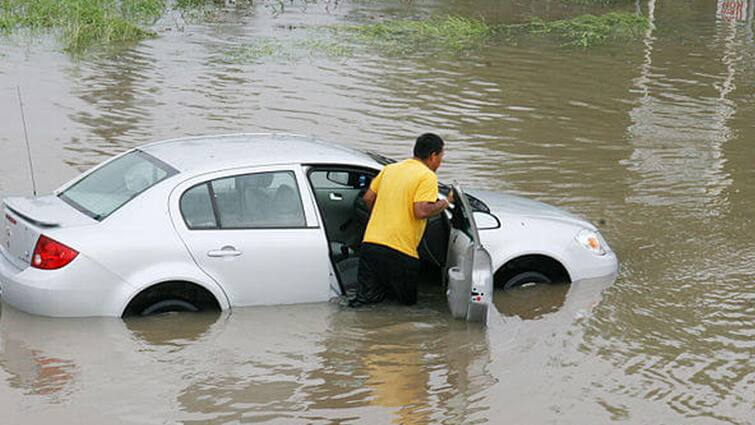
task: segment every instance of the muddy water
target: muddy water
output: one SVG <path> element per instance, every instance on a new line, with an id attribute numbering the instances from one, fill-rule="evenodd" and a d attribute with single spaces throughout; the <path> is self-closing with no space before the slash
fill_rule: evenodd
<path id="1" fill-rule="evenodd" d="M 424 287 L 417 308 L 385 306 L 353 312 L 329 304 L 241 309 L 219 315 L 162 317 L 143 320 L 97 319 L 62 320 L 31 317 L 3 305 L 0 315 L 0 408 L 8 424 L 45 423 L 439 423 L 753 423 L 755 402 L 755 52 L 752 23 L 718 22 L 714 1 L 666 2 L 649 0 L 629 5 L 651 18 L 653 25 L 637 43 L 580 51 L 541 38 L 491 43 L 486 49 L 459 54 L 387 56 L 359 49 L 347 57 L 314 54 L 235 60 L 228 50 L 264 38 L 287 40 L 305 37 L 310 26 L 378 17 L 452 13 L 486 17 L 490 22 L 514 22 L 533 14 L 555 18 L 574 11 L 557 2 L 488 2 L 342 3 L 327 12 L 322 6 L 290 7 L 276 19 L 264 5 L 249 13 L 223 13 L 211 23 L 188 23 L 173 15 L 158 23 L 159 37 L 115 53 L 99 53 L 76 59 L 61 53 L 54 39 L 6 39 L 0 49 L 0 195 L 31 193 L 15 89 L 22 86 L 39 189 L 46 192 L 109 156 L 144 142 L 177 136 L 240 131 L 285 131 L 303 133 L 400 157 L 408 154 L 413 136 L 430 129 L 442 134 L 449 142 L 441 179 L 525 195 L 566 208 L 598 223 L 621 260 L 621 273 L 615 282 L 592 281 L 495 295 L 496 313 L 487 331 L 474 330 L 449 318 L 441 293 Z"/>

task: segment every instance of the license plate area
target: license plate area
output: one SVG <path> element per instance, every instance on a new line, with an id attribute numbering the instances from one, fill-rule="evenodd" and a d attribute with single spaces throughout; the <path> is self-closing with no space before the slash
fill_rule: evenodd
<path id="1" fill-rule="evenodd" d="M 3 213 L 3 222 L 2 231 L 0 235 L 0 244 L 18 264 L 30 264 L 32 252 L 36 242 L 37 232 L 25 221 L 13 212 L 6 208 Z"/>

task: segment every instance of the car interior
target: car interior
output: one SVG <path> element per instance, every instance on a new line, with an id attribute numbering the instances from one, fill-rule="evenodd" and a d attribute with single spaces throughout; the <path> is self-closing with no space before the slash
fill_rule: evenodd
<path id="1" fill-rule="evenodd" d="M 189 227 L 193 229 L 218 227 L 213 214 L 211 200 L 213 196 L 219 215 L 222 228 L 276 228 L 301 227 L 305 225 L 304 213 L 293 173 L 289 172 L 266 172 L 236 176 L 214 180 L 209 184 L 200 184 L 187 191 L 181 198 L 181 209 Z"/>
<path id="2" fill-rule="evenodd" d="M 369 219 L 369 212 L 362 198 L 372 179 L 377 174 L 376 170 L 330 166 L 316 166 L 309 169 L 308 177 L 323 220 L 330 248 L 330 256 L 340 282 L 342 293 L 348 294 L 356 290 L 359 248 Z M 426 230 L 419 248 L 419 254 L 423 267 L 436 272 L 422 274 L 439 278 L 441 269 L 445 263 L 450 229 L 449 219 L 444 213 L 428 220 Z"/>

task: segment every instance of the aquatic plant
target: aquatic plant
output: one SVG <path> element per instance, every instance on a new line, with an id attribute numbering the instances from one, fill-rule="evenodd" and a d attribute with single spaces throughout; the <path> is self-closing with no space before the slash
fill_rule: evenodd
<path id="1" fill-rule="evenodd" d="M 427 20 L 389 20 L 377 23 L 362 25 L 337 25 L 330 28 L 337 33 L 349 35 L 348 39 L 371 46 L 390 53 L 402 54 L 420 51 L 433 51 L 439 49 L 451 51 L 482 47 L 485 42 L 498 35 L 505 35 L 509 36 L 525 34 L 541 35 L 546 34 L 555 35 L 569 45 L 583 47 L 590 47 L 612 40 L 629 39 L 638 35 L 648 26 L 647 19 L 635 14 L 620 12 L 612 12 L 602 16 L 584 15 L 569 19 L 553 21 L 545 21 L 537 19 L 521 24 L 511 24 L 491 25 L 480 19 L 449 16 L 432 18 Z"/>
<path id="2" fill-rule="evenodd" d="M 195 8 L 210 6 L 215 5 L 219 5 L 223 4 L 223 0 L 175 0 L 175 7 L 180 9 Z"/>
<path id="3" fill-rule="evenodd" d="M 288 57 L 285 53 L 284 45 L 278 40 L 267 38 L 261 38 L 251 42 L 228 49 L 224 52 L 227 60 L 232 63 L 253 63 L 258 61 L 263 58 L 277 56 L 281 58 Z"/>
<path id="4" fill-rule="evenodd" d="M 619 3 L 629 3 L 633 0 L 563 0 L 564 2 L 569 3 L 588 6 L 597 5 L 605 5 L 605 6 L 618 4 Z"/>
<path id="5" fill-rule="evenodd" d="M 485 20 L 454 16 L 432 17 L 427 20 L 390 20 L 372 24 L 362 25 L 341 25 L 332 27 L 335 32 L 350 34 L 355 41 L 362 42 L 392 53 L 402 53 L 429 48 L 440 48 L 450 50 L 458 50 L 480 44 L 495 34 L 495 28 L 487 24 Z"/>
<path id="6" fill-rule="evenodd" d="M 639 36 L 648 26 L 647 18 L 635 14 L 620 12 L 612 12 L 601 16 L 589 15 L 583 15 L 570 19 L 547 22 L 540 20 L 535 20 L 518 27 L 510 26 L 509 30 L 516 30 L 525 31 L 531 34 L 556 34 L 569 45 L 586 48 L 604 43 L 610 40 L 629 39 Z"/>
<path id="7" fill-rule="evenodd" d="M 228 49 L 224 51 L 225 60 L 230 63 L 243 64 L 257 63 L 265 59 L 271 59 L 278 62 L 296 62 L 304 58 L 311 58 L 319 56 L 333 59 L 350 57 L 353 51 L 348 47 L 338 43 L 331 39 L 322 37 L 321 34 L 311 34 L 307 38 L 296 40 L 285 40 L 262 37 Z"/>
<path id="8" fill-rule="evenodd" d="M 3 0 L 0 4 L 0 31 L 8 33 L 23 27 L 35 31 L 51 30 L 60 32 L 66 50 L 75 52 L 84 50 L 96 44 L 112 44 L 120 42 L 137 41 L 155 34 L 139 25 L 152 22 L 161 16 L 165 7 L 164 0 Z"/>

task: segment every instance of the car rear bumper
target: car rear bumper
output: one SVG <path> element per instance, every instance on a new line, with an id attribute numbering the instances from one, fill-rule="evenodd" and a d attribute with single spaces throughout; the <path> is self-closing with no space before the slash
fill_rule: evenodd
<path id="1" fill-rule="evenodd" d="M 29 267 L 22 270 L 7 259 L 8 253 L 0 246 L 0 296 L 4 302 L 20 310 L 36 315 L 62 317 L 105 316 L 120 316 L 122 303 L 120 293 L 124 291 L 126 284 L 97 264 L 81 255 L 68 265 L 58 270 L 41 270 Z"/>

